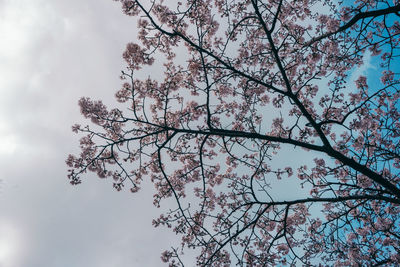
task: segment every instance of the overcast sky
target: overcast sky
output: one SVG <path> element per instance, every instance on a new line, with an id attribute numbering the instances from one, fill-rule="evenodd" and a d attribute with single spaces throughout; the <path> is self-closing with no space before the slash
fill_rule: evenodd
<path id="1" fill-rule="evenodd" d="M 165 229 L 154 229 L 150 223 L 159 211 L 152 206 L 151 187 L 139 193 L 115 192 L 112 188 L 111 181 L 103 181 L 92 176 L 76 188 L 68 184 L 65 162 L 66 156 L 72 152 L 78 152 L 78 137 L 71 132 L 71 125 L 77 122 L 85 124 L 77 105 L 80 96 L 89 96 L 95 99 L 101 98 L 107 103 L 113 103 L 113 95 L 120 85 L 119 74 L 125 66 L 121 57 L 126 43 L 135 39 L 135 19 L 122 15 L 119 3 L 109 0 L 0 0 L 0 199 L 0 267 L 123 266 L 161 266 L 160 253 L 172 245 L 171 234 Z"/>
<path id="2" fill-rule="evenodd" d="M 135 194 L 124 191 L 119 193 L 112 189 L 112 181 L 103 181 L 91 175 L 86 175 L 84 183 L 76 187 L 69 185 L 66 175 L 65 158 L 70 153 L 78 153 L 78 136 L 71 133 L 71 125 L 75 123 L 86 123 L 80 114 L 77 102 L 81 96 L 89 96 L 95 99 L 101 99 L 110 104 L 114 103 L 113 95 L 120 85 L 119 74 L 125 66 L 121 56 L 127 42 L 135 40 L 135 19 L 122 14 L 119 4 L 111 0 L 0 0 L 0 267 L 21 267 L 122 266 L 163 266 L 160 261 L 160 253 L 176 242 L 174 235 L 164 228 L 154 229 L 150 223 L 161 212 L 152 206 L 152 186 L 145 184 L 143 190 Z"/>

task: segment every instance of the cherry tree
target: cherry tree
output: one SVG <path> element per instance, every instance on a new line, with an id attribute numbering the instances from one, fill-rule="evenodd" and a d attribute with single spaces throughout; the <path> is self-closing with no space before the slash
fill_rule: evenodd
<path id="1" fill-rule="evenodd" d="M 123 55 L 128 67 L 121 73 L 122 87 L 115 95 L 119 108 L 109 109 L 100 101 L 83 98 L 78 102 L 83 116 L 91 120 L 91 126 L 73 125 L 73 131 L 83 135 L 80 141 L 81 154 L 67 158 L 70 184 L 79 184 L 85 172 L 94 172 L 101 178 L 111 178 L 117 191 L 127 188 L 136 193 L 144 180 L 149 179 L 155 185 L 154 205 L 160 207 L 165 199 L 173 199 L 177 205 L 167 208 L 153 223 L 155 227 L 166 226 L 181 237 L 181 242 L 162 254 L 160 258 L 171 266 L 184 266 L 185 252 L 198 255 L 188 264 L 202 266 L 235 266 L 316 265 L 355 266 L 396 265 L 400 263 L 400 102 L 399 77 L 400 1 L 366 0 L 345 1 L 327 0 L 208 0 L 162 1 L 119 0 L 125 14 L 137 18 L 138 34 L 134 43 L 128 43 Z M 287 150 L 310 159 L 305 165 L 294 166 Z M 359 71 L 368 60 L 375 68 L 371 71 Z M 277 184 L 283 181 L 290 186 L 285 194 Z"/>

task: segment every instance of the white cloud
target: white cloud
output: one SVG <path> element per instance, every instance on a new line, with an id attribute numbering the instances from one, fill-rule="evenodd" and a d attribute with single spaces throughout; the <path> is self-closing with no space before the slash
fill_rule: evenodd
<path id="1" fill-rule="evenodd" d="M 350 79 L 350 83 L 353 87 L 355 80 L 357 80 L 360 75 L 362 75 L 366 76 L 368 71 L 377 69 L 376 68 L 376 66 L 372 65 L 372 54 L 371 52 L 367 50 L 363 56 L 363 62 L 360 66 L 355 68 L 353 72 L 352 72 L 349 81 Z"/>
<path id="2" fill-rule="evenodd" d="M 21 233 L 19 233 L 14 223 L 7 222 L 3 220 L 0 224 L 0 266 L 5 267 L 10 267 L 15 266 L 15 260 L 18 256 L 22 249 L 22 244 Z"/>
<path id="3" fill-rule="evenodd" d="M 0 87 L 0 179 L 1 183 L 0 200 L 0 267 L 73 266 L 160 266 L 159 256 L 163 248 L 168 248 L 174 236 L 170 233 L 164 233 L 162 229 L 154 230 L 150 222 L 159 212 L 152 204 L 151 184 L 147 184 L 146 190 L 134 195 L 127 192 L 117 193 L 112 190 L 111 181 L 103 181 L 88 174 L 83 185 L 74 188 L 68 184 L 66 168 L 64 161 L 68 153 L 74 152 L 78 146 L 77 137 L 72 134 L 70 127 L 73 123 L 83 121 L 76 102 L 82 95 L 105 99 L 105 103 L 113 101 L 114 92 L 120 85 L 119 74 L 124 65 L 121 55 L 126 43 L 135 37 L 134 24 L 137 20 L 123 15 L 118 4 L 113 1 L 81 0 L 34 0 L 0 0 Z M 2 236 L 3 229 L 11 234 Z"/>

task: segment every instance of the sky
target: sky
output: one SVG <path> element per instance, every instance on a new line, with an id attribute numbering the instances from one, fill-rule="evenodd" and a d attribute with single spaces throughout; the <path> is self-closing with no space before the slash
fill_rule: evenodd
<path id="1" fill-rule="evenodd" d="M 78 153 L 78 136 L 71 133 L 71 125 L 78 123 L 83 125 L 87 123 L 80 114 L 77 102 L 82 95 L 101 100 L 110 107 L 115 103 L 113 96 L 121 84 L 119 76 L 125 65 L 121 55 L 127 43 L 135 40 L 136 19 L 123 15 L 118 3 L 110 0 L 0 0 L 0 245 L 0 267 L 32 267 L 47 266 L 54 267 L 87 266 L 106 267 L 144 266 L 151 267 L 164 266 L 160 260 L 161 252 L 175 244 L 178 239 L 166 228 L 153 228 L 151 221 L 161 212 L 152 205 L 152 185 L 144 183 L 142 190 L 134 194 L 127 191 L 117 192 L 112 189 L 112 181 L 103 181 L 90 174 L 84 175 L 83 184 L 74 187 L 69 185 L 65 160 L 69 153 Z M 358 72 L 365 72 L 370 66 L 369 59 Z M 284 154 L 291 155 L 292 151 L 287 150 Z M 300 156 L 289 161 L 297 161 Z"/>
<path id="2" fill-rule="evenodd" d="M 163 266 L 160 260 L 160 253 L 171 246 L 176 237 L 165 229 L 154 229 L 151 222 L 161 212 L 152 205 L 151 186 L 139 193 L 117 192 L 112 189 L 112 181 L 104 181 L 87 174 L 83 184 L 75 187 L 68 184 L 65 160 L 69 153 L 77 153 L 79 137 L 71 132 L 71 126 L 75 123 L 87 124 L 79 112 L 78 101 L 81 96 L 89 96 L 95 99 L 102 99 L 106 104 L 114 103 L 113 96 L 120 85 L 119 75 L 125 65 L 121 56 L 126 44 L 135 38 L 135 19 L 122 15 L 119 3 L 109 0 L 0 0 L 0 225 L 0 267 L 31 267 L 48 266 L 52 267 L 89 266 Z"/>

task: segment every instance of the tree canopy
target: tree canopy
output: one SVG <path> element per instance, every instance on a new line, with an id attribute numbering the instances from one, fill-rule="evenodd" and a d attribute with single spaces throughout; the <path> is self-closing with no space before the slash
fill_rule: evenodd
<path id="1" fill-rule="evenodd" d="M 101 102 L 84 97 L 78 102 L 83 116 L 91 120 L 91 126 L 74 125 L 72 130 L 83 135 L 80 141 L 81 154 L 68 156 L 69 177 L 71 184 L 79 184 L 86 171 L 94 172 L 101 178 L 111 178 L 117 191 L 126 187 L 137 193 L 143 180 L 150 178 L 155 187 L 154 204 L 159 207 L 164 199 L 173 198 L 177 203 L 153 221 L 154 227 L 167 226 L 181 237 L 181 243 L 161 254 L 161 259 L 173 266 L 184 266 L 182 254 L 192 249 L 197 256 L 189 265 L 208 266 L 235 266 L 316 265 L 355 266 L 396 265 L 400 263 L 400 144 L 400 102 L 399 77 L 400 5 L 399 1 L 363 0 L 350 1 L 282 0 L 228 0 L 144 1 L 120 0 L 124 14 L 137 18 L 137 34 L 122 55 L 128 66 L 122 73 L 123 87 L 114 94 L 120 108 L 109 109 Z M 296 161 L 305 163 L 297 166 L 292 162 L 295 155 L 302 155 Z M 373 67 L 368 71 L 358 71 L 367 64 Z"/>

